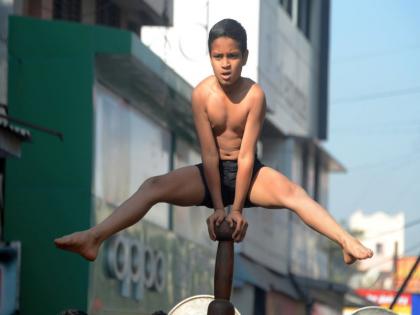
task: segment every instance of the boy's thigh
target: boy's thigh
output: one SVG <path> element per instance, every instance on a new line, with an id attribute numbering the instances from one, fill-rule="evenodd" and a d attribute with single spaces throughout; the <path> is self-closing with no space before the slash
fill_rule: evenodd
<path id="1" fill-rule="evenodd" d="M 187 166 L 172 171 L 159 177 L 158 183 L 156 183 L 156 187 L 161 191 L 162 197 L 162 201 L 165 202 L 180 206 L 191 206 L 199 204 L 203 200 L 205 192 L 205 187 L 200 174 L 199 169 L 195 166 Z"/>
<path id="2" fill-rule="evenodd" d="M 251 183 L 249 194 L 249 200 L 254 204 L 261 207 L 270 208 L 283 208 L 284 206 L 282 201 L 282 197 L 287 196 L 296 185 L 292 182 L 284 175 L 278 171 L 270 167 L 264 166 L 259 171 L 253 179 Z"/>

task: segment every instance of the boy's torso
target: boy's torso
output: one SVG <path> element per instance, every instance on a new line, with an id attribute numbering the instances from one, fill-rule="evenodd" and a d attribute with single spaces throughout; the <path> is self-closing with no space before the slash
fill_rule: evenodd
<path id="1" fill-rule="evenodd" d="M 255 83 L 249 79 L 243 78 L 240 85 L 228 95 L 218 86 L 214 76 L 206 79 L 201 87 L 206 90 L 205 108 L 219 152 L 220 159 L 227 160 L 236 160 L 238 157 L 242 139 L 249 111 L 252 105 L 252 88 Z"/>

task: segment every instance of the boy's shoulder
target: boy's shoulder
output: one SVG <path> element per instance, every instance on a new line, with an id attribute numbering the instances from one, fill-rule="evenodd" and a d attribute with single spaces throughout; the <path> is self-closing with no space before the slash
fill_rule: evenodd
<path id="1" fill-rule="evenodd" d="M 251 79 L 247 78 L 244 78 L 245 82 L 245 86 L 246 96 L 248 99 L 254 100 L 263 99 L 265 98 L 265 94 L 261 86 L 256 82 Z"/>
<path id="2" fill-rule="evenodd" d="M 193 89 L 192 94 L 193 99 L 200 99 L 202 100 L 206 98 L 210 93 L 215 82 L 215 77 L 213 76 L 209 76 L 196 85 L 197 86 Z"/>
<path id="3" fill-rule="evenodd" d="M 216 79 L 214 75 L 210 75 L 198 83 L 193 90 L 194 91 L 199 91 L 203 90 L 208 89 L 214 84 Z"/>

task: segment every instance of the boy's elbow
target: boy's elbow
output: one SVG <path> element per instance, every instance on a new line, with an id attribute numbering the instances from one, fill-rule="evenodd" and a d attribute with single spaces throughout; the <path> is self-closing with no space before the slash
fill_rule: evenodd
<path id="1" fill-rule="evenodd" d="M 239 152 L 238 159 L 239 160 L 246 161 L 244 160 L 249 160 L 253 161 L 255 157 L 256 153 L 256 146 L 249 146 L 251 147 L 246 146 L 242 146 Z"/>
<path id="2" fill-rule="evenodd" d="M 255 157 L 255 156 L 254 152 L 241 152 L 238 157 L 238 164 L 253 164 Z"/>
<path id="3" fill-rule="evenodd" d="M 202 154 L 202 158 L 203 162 L 208 162 L 217 161 L 219 160 L 219 156 L 216 150 L 215 152 L 210 151 Z"/>

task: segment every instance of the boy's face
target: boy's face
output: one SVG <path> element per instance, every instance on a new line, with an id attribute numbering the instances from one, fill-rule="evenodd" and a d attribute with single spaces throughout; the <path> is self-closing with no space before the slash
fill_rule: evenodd
<path id="1" fill-rule="evenodd" d="M 241 74 L 242 68 L 246 63 L 248 53 L 247 51 L 243 54 L 241 53 L 239 45 L 237 41 L 231 38 L 227 37 L 219 37 L 213 41 L 211 45 L 210 58 L 212 67 L 215 75 L 217 79 L 222 86 L 228 86 L 233 84 L 240 78 Z"/>

